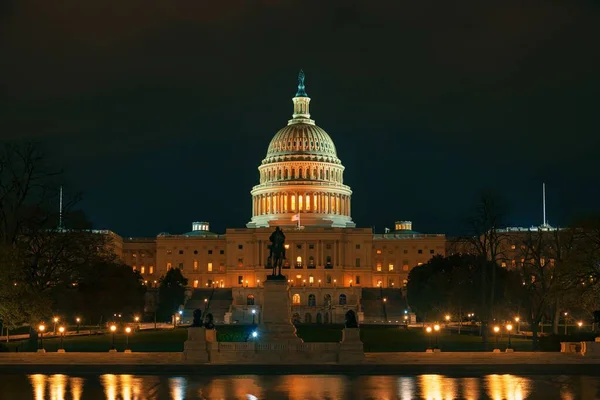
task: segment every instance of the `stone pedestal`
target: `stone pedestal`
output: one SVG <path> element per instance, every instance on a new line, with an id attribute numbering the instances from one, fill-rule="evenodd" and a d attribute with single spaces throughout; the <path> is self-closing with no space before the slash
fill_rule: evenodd
<path id="1" fill-rule="evenodd" d="M 184 343 L 183 360 L 199 363 L 207 363 L 210 361 L 208 347 L 207 349 L 207 330 L 203 327 L 190 327 L 188 330 L 188 339 Z M 208 332 L 214 332 L 215 342 L 216 342 L 216 330 L 209 330 Z"/>
<path id="2" fill-rule="evenodd" d="M 301 339 L 297 337 L 295 327 L 291 321 L 291 313 L 288 283 L 286 277 L 279 279 L 267 279 L 264 283 L 262 313 L 261 322 L 257 329 L 259 334 L 258 343 L 283 344 L 298 344 L 303 343 Z"/>
<path id="3" fill-rule="evenodd" d="M 340 346 L 338 360 L 339 363 L 359 363 L 363 361 L 365 357 L 363 344 L 360 338 L 360 328 L 346 328 L 342 330 L 342 340 Z"/>

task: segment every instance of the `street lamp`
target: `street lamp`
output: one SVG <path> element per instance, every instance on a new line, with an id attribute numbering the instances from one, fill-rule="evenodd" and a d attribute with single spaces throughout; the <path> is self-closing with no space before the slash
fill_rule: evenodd
<path id="1" fill-rule="evenodd" d="M 140 329 L 140 325 L 139 324 L 140 318 L 139 316 L 135 316 L 134 319 L 134 320 L 136 324 L 136 329 L 138 330 Z"/>
<path id="2" fill-rule="evenodd" d="M 567 335 L 568 319 L 568 312 L 564 312 L 564 333 L 565 337 Z"/>
<path id="3" fill-rule="evenodd" d="M 579 328 L 582 328 L 583 324 L 583 322 L 579 321 L 577 324 Z"/>
<path id="4" fill-rule="evenodd" d="M 77 331 L 78 334 L 80 331 L 80 327 L 81 319 L 80 317 L 76 317 Z"/>
<path id="5" fill-rule="evenodd" d="M 110 326 L 110 330 L 112 333 L 112 345 L 110 350 L 116 352 L 115 343 L 115 333 L 117 328 L 115 324 L 113 324 Z"/>
<path id="6" fill-rule="evenodd" d="M 44 324 L 43 323 L 38 326 L 38 329 L 40 333 L 40 345 L 38 351 L 39 352 L 45 352 L 45 350 L 43 344 L 43 334 L 46 328 Z"/>
<path id="7" fill-rule="evenodd" d="M 255 324 L 255 318 L 256 310 L 254 309 L 252 309 L 253 325 Z"/>
<path id="8" fill-rule="evenodd" d="M 517 325 L 517 331 L 516 331 L 518 335 L 520 332 L 520 317 L 518 316 L 517 315 L 514 319 Z"/>
<path id="9" fill-rule="evenodd" d="M 508 345 L 507 349 L 511 349 L 511 334 L 512 328 L 513 328 L 511 324 L 507 324 L 506 327 L 506 328 L 508 332 Z"/>
<path id="10" fill-rule="evenodd" d="M 428 350 L 431 350 L 431 334 L 432 330 L 431 326 L 427 326 L 426 328 L 426 332 L 428 335 L 428 341 L 429 343 Z"/>
<path id="11" fill-rule="evenodd" d="M 126 327 L 125 331 L 126 335 L 126 345 L 125 352 L 130 352 L 129 345 L 129 334 L 130 334 L 132 330 L 131 327 Z"/>
<path id="12" fill-rule="evenodd" d="M 56 325 L 59 321 L 59 318 L 58 317 L 54 317 L 53 319 L 54 325 L 54 330 L 53 328 L 54 334 L 56 334 Z"/>
<path id="13" fill-rule="evenodd" d="M 59 352 L 64 352 L 63 339 L 64 341 L 65 328 L 64 326 L 60 326 L 59 328 L 60 336 L 60 347 L 58 351 Z"/>
<path id="14" fill-rule="evenodd" d="M 438 349 L 439 349 L 438 337 L 439 335 L 440 328 L 439 324 L 435 324 L 434 327 L 436 343 L 435 348 Z"/>
<path id="15" fill-rule="evenodd" d="M 500 327 L 495 325 L 493 329 L 496 337 L 496 349 L 494 351 L 498 350 L 499 352 L 499 337 L 498 335 L 500 331 Z"/>
<path id="16" fill-rule="evenodd" d="M 448 327 L 451 317 L 449 314 L 447 314 L 445 315 L 446 327 Z"/>

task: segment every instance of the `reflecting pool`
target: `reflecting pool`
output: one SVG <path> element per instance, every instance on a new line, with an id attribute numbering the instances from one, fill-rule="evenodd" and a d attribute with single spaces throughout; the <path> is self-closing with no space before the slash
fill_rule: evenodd
<path id="1" fill-rule="evenodd" d="M 160 399 L 171 400 L 196 399 L 240 399 L 244 400 L 267 399 L 290 399 L 294 400 L 323 399 L 424 399 L 432 400 L 471 399 L 517 400 L 526 399 L 600 399 L 600 377 L 578 376 L 537 376 L 491 375 L 470 378 L 439 375 L 393 376 L 296 375 L 274 376 L 257 375 L 237 376 L 178 376 L 116 375 L 110 374 L 73 376 L 57 374 L 33 374 L 29 375 L 0 375 L 0 400 L 16 399 L 53 400 L 93 400 L 98 399 L 121 400 Z"/>

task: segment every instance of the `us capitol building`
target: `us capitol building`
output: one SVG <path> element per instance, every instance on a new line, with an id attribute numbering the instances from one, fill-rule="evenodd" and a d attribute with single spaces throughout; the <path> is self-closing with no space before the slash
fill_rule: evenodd
<path id="1" fill-rule="evenodd" d="M 424 234 L 413 231 L 411 221 L 399 221 L 383 234 L 375 234 L 371 228 L 357 228 L 351 217 L 351 188 L 344 183 L 344 168 L 330 136 L 312 120 L 309 110 L 310 100 L 304 87 L 304 74 L 300 71 L 297 94 L 293 98 L 293 114 L 287 125 L 277 132 L 268 146 L 266 155 L 259 166 L 259 184 L 251 189 L 252 215 L 245 228 L 232 228 L 221 234 L 211 232 L 209 222 L 193 222 L 191 232 L 179 234 L 162 233 L 152 238 L 124 238 L 114 235 L 116 250 L 126 264 L 139 271 L 149 288 L 157 287 L 161 277 L 171 268 L 179 268 L 187 279 L 190 289 L 184 316 L 196 308 L 209 308 L 216 320 L 231 323 L 251 323 L 260 318 L 262 284 L 272 269 L 266 266 L 269 253 L 269 237 L 276 226 L 282 227 L 286 236 L 286 260 L 282 270 L 290 285 L 293 319 L 301 323 L 342 323 L 347 309 L 355 310 L 364 322 L 403 321 L 408 307 L 403 291 L 410 269 L 427 261 L 435 255 L 445 255 L 446 239 L 444 234 Z"/>

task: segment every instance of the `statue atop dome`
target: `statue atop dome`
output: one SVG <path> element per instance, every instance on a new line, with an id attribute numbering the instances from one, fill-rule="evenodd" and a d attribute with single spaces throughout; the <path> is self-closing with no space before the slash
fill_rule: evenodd
<path id="1" fill-rule="evenodd" d="M 308 96 L 305 90 L 305 83 L 304 85 L 305 77 L 305 73 L 301 69 L 298 75 L 298 89 L 296 95 L 296 97 L 308 97 Z"/>

